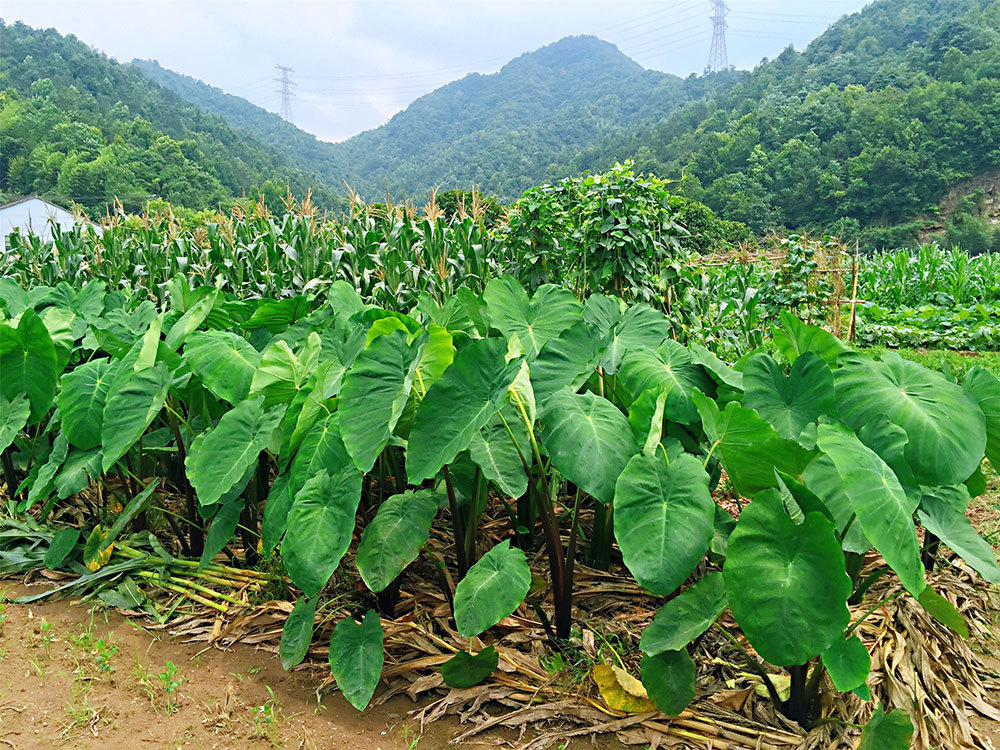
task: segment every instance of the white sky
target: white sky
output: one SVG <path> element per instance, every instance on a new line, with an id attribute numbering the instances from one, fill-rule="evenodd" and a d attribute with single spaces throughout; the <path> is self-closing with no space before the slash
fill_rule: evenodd
<path id="1" fill-rule="evenodd" d="M 645 67 L 682 75 L 704 70 L 712 34 L 709 0 L 532 0 L 315 0 L 308 2 L 268 0 L 2 0 L 0 15 L 7 23 L 20 20 L 35 28 L 53 28 L 76 37 L 124 63 L 134 58 L 157 59 L 162 66 L 200 79 L 276 112 L 280 104 L 274 66 L 278 63 L 295 68 L 292 79 L 298 83 L 292 106 L 295 124 L 325 140 L 340 140 L 384 122 L 421 95 L 470 72 L 495 73 L 507 60 L 571 34 L 593 34 L 613 43 Z M 750 69 L 765 57 L 774 57 L 790 43 L 801 49 L 841 15 L 862 9 L 866 0 L 729 0 L 727 43 L 730 65 Z"/>

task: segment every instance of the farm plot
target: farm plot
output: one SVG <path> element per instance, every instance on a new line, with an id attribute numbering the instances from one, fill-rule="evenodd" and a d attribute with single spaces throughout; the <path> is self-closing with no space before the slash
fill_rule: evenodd
<path id="1" fill-rule="evenodd" d="M 52 569 L 72 575 L 57 589 L 162 618 L 186 617 L 191 632 L 211 640 L 275 594 L 295 600 L 276 645 L 283 666 L 294 669 L 318 650 L 328 659 L 330 679 L 355 708 L 365 709 L 383 679 L 389 690 L 450 688 L 439 714 L 469 694 L 510 704 L 544 694 L 551 717 L 576 714 L 607 731 L 723 739 L 733 747 L 812 743 L 853 747 L 862 723 L 861 747 L 945 746 L 976 747 L 978 729 L 954 718 L 970 710 L 992 716 L 980 663 L 962 638 L 987 634 L 975 581 L 1000 582 L 994 551 L 969 524 L 966 511 L 1000 461 L 1000 380 L 985 368 L 970 368 L 959 383 L 889 351 L 874 359 L 785 311 L 776 318 L 769 351 L 753 351 L 730 367 L 700 344 L 676 342 L 677 319 L 649 306 L 543 284 L 530 294 L 510 275 L 487 281 L 481 294 L 428 295 L 407 314 L 366 303 L 352 283 L 333 281 L 321 295 L 244 299 L 173 278 L 159 304 L 92 281 L 80 287 L 2 287 L 0 436 L 7 493 L 0 572 Z M 918 650 L 929 636 L 951 659 L 938 682 L 900 688 L 893 661 L 878 649 L 887 634 Z M 655 613 L 635 642 L 608 627 L 610 602 Z M 583 666 L 585 679 L 545 682 Z M 709 708 L 721 693 L 725 714 Z"/>

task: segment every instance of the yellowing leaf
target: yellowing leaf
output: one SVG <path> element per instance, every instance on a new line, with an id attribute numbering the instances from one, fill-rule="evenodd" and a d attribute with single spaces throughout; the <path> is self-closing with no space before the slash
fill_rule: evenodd
<path id="1" fill-rule="evenodd" d="M 100 525 L 96 525 L 86 541 L 84 552 L 84 559 L 86 566 L 90 571 L 95 572 L 105 565 L 110 560 L 114 546 L 113 543 L 105 547 L 103 543 L 110 531 L 102 529 Z"/>
<path id="2" fill-rule="evenodd" d="M 613 710 L 629 713 L 640 713 L 658 710 L 648 698 L 644 689 L 639 681 L 621 669 L 607 665 L 595 665 L 593 669 L 593 677 L 607 706 Z"/>

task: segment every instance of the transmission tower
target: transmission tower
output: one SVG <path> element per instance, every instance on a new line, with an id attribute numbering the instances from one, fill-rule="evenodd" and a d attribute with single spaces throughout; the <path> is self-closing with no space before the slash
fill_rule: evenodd
<path id="1" fill-rule="evenodd" d="M 293 122 L 291 103 L 293 95 L 292 87 L 298 84 L 289 79 L 289 74 L 295 71 L 290 67 L 275 65 L 276 69 L 281 72 L 281 77 L 273 80 L 281 85 L 280 93 L 281 97 L 281 103 L 280 116 L 288 122 Z"/>
<path id="2" fill-rule="evenodd" d="M 704 72 L 720 71 L 728 67 L 727 51 L 725 34 L 727 27 L 726 17 L 729 9 L 724 0 L 710 0 L 714 12 L 710 19 L 713 25 L 713 34 L 708 63 Z"/>

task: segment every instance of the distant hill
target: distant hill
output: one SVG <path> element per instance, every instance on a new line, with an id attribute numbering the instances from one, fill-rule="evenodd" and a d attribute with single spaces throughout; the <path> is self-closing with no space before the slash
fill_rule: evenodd
<path id="1" fill-rule="evenodd" d="M 288 186 L 300 197 L 311 188 L 315 203 L 333 209 L 343 204 L 341 192 L 328 189 L 318 178 L 296 167 L 278 150 L 144 77 L 136 70 L 95 51 L 75 37 L 0 21 L 0 192 L 8 196 L 35 193 L 63 203 L 72 200 L 98 214 L 117 196 L 131 211 L 139 208 L 150 198 L 159 198 L 193 209 L 211 208 L 242 194 L 263 191 L 275 203 Z"/>
<path id="2" fill-rule="evenodd" d="M 733 71 L 685 79 L 643 68 L 612 45 L 591 36 L 570 37 L 515 58 L 494 75 L 471 74 L 417 99 L 384 125 L 337 144 L 323 143 L 264 110 L 194 79 L 164 69 L 154 62 L 133 60 L 133 65 L 147 77 L 279 148 L 292 164 L 315 171 L 332 188 L 346 183 L 370 200 L 379 200 L 388 186 L 395 196 L 405 193 L 421 200 L 431 188 L 468 188 L 473 184 L 510 202 L 526 189 L 543 181 L 569 176 L 582 150 L 651 118 L 662 118 L 684 103 L 731 85 L 746 75 Z"/>
<path id="3" fill-rule="evenodd" d="M 953 185 L 1000 168 L 1000 0 L 878 0 L 833 24 L 801 53 L 788 49 L 758 67 L 739 84 L 679 108 L 666 117 L 613 136 L 581 153 L 572 167 L 605 167 L 624 157 L 635 157 L 637 169 L 683 180 L 681 190 L 694 199 L 705 202 L 725 218 L 745 222 L 759 232 L 772 228 L 832 229 L 870 245 L 905 245 L 920 238 L 924 221 L 910 218 L 935 208 Z"/>

